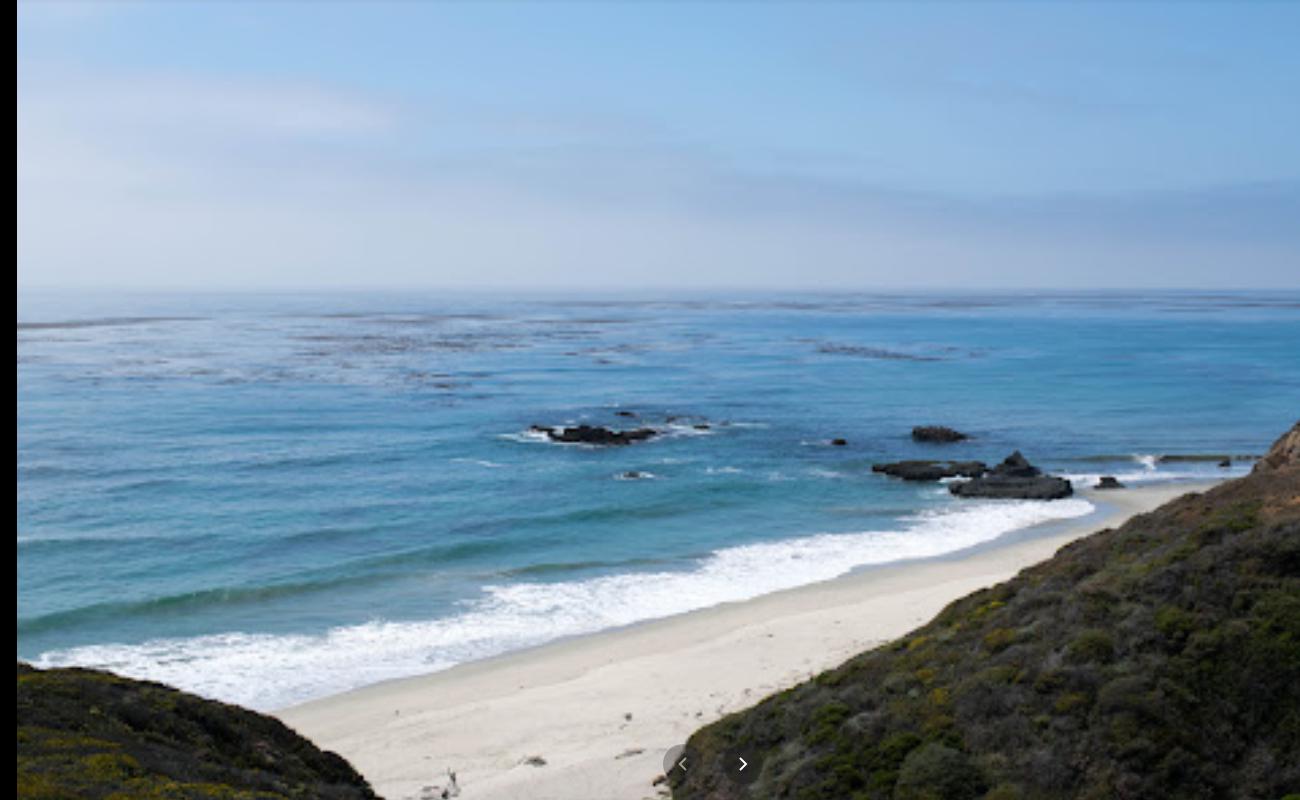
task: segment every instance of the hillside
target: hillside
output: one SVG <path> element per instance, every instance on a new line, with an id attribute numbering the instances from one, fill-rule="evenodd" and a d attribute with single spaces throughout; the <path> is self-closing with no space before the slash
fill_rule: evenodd
<path id="1" fill-rule="evenodd" d="M 37 670 L 20 662 L 17 666 L 18 798 L 60 798 L 152 798 L 246 800 L 310 799 L 319 800 L 364 800 L 375 797 L 367 783 L 340 756 L 322 751 L 278 721 L 238 707 L 201 699 L 158 684 L 131 680 L 102 672 L 80 669 Z"/>
<path id="2" fill-rule="evenodd" d="M 1300 428 L 1298 423 L 1249 475 L 1199 495 L 1187 495 L 1121 526 L 1077 541 L 1011 580 L 956 601 L 923 628 L 698 731 L 687 744 L 695 768 L 670 776 L 674 798 L 745 798 L 949 800 L 1040 798 L 1277 798 L 1300 790 Z M 741 786 L 728 770 L 739 752 L 761 770 L 752 786 Z"/>

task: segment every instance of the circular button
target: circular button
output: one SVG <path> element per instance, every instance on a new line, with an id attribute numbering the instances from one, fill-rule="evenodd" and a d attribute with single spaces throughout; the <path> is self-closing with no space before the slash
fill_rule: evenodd
<path id="1" fill-rule="evenodd" d="M 675 745 L 666 751 L 663 758 L 663 771 L 669 782 L 669 786 L 678 786 L 684 781 L 688 773 L 696 767 L 693 755 L 687 749 L 685 745 Z"/>
<path id="2" fill-rule="evenodd" d="M 724 757 L 724 763 L 725 773 L 734 781 L 744 785 L 749 785 L 757 779 L 761 770 L 761 758 L 753 752 L 739 749 L 732 749 Z"/>

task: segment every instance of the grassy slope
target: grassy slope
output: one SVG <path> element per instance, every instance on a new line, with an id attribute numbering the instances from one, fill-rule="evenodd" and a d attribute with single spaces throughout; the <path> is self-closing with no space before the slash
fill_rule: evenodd
<path id="1" fill-rule="evenodd" d="M 1187 495 L 1124 525 L 1080 540 L 1003 584 L 957 600 L 927 625 L 889 646 L 865 653 L 816 678 L 698 731 L 689 741 L 699 766 L 673 785 L 675 798 L 1002 798 L 1277 798 L 1300 789 L 1300 465 L 1295 458 L 1300 424 L 1253 474 L 1200 495 Z M 732 746 L 765 757 L 760 780 L 748 791 L 731 784 L 718 768 Z"/>
<path id="2" fill-rule="evenodd" d="M 375 798 L 368 785 L 340 756 L 322 751 L 278 721 L 237 707 L 198 698 L 162 685 L 125 679 L 103 672 L 78 669 L 36 670 L 19 662 L 17 669 L 18 798 L 151 798 L 257 800 L 280 798 L 335 800 Z"/>

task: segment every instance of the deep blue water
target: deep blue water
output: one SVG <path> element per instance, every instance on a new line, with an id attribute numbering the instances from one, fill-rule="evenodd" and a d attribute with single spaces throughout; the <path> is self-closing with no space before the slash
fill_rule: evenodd
<path id="1" fill-rule="evenodd" d="M 1035 522 L 1089 513 L 1086 499 L 1044 503 L 953 501 L 941 486 L 904 484 L 870 473 L 873 460 L 950 455 L 998 460 L 1017 447 L 1042 466 L 1080 477 L 1114 473 L 1131 482 L 1177 480 L 1225 472 L 1212 463 L 1153 464 L 1150 455 L 1172 453 L 1259 453 L 1300 415 L 1300 294 L 707 296 L 623 299 L 416 294 L 226 295 L 80 295 L 28 292 L 20 297 L 18 339 L 18 655 L 41 664 L 98 664 L 264 708 L 572 635 L 828 578 L 858 566 L 957 550 Z M 528 425 L 584 421 L 626 428 L 620 408 L 664 429 L 663 437 L 620 449 L 556 445 L 527 434 Z M 970 442 L 939 449 L 910 442 L 912 424 L 951 424 L 975 435 Z"/>

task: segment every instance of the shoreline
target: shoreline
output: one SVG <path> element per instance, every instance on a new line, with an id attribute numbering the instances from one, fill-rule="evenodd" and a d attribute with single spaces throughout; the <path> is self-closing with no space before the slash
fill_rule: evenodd
<path id="1" fill-rule="evenodd" d="M 915 629 L 957 598 L 1012 577 L 1019 570 L 1050 557 L 1064 544 L 1152 509 L 1181 494 L 1202 491 L 1222 481 L 1199 481 L 1079 493 L 1099 510 L 1077 519 L 1054 521 L 1012 531 L 992 541 L 940 556 L 856 569 L 837 578 L 663 618 L 564 639 L 423 675 L 386 681 L 277 711 L 273 714 L 321 746 L 344 755 L 388 800 L 423 797 L 426 787 L 443 785 L 448 769 L 457 772 L 462 798 L 518 797 L 604 800 L 657 797 L 652 781 L 662 770 L 662 753 L 708 723 Z M 540 756 L 545 765 L 526 763 Z"/>

